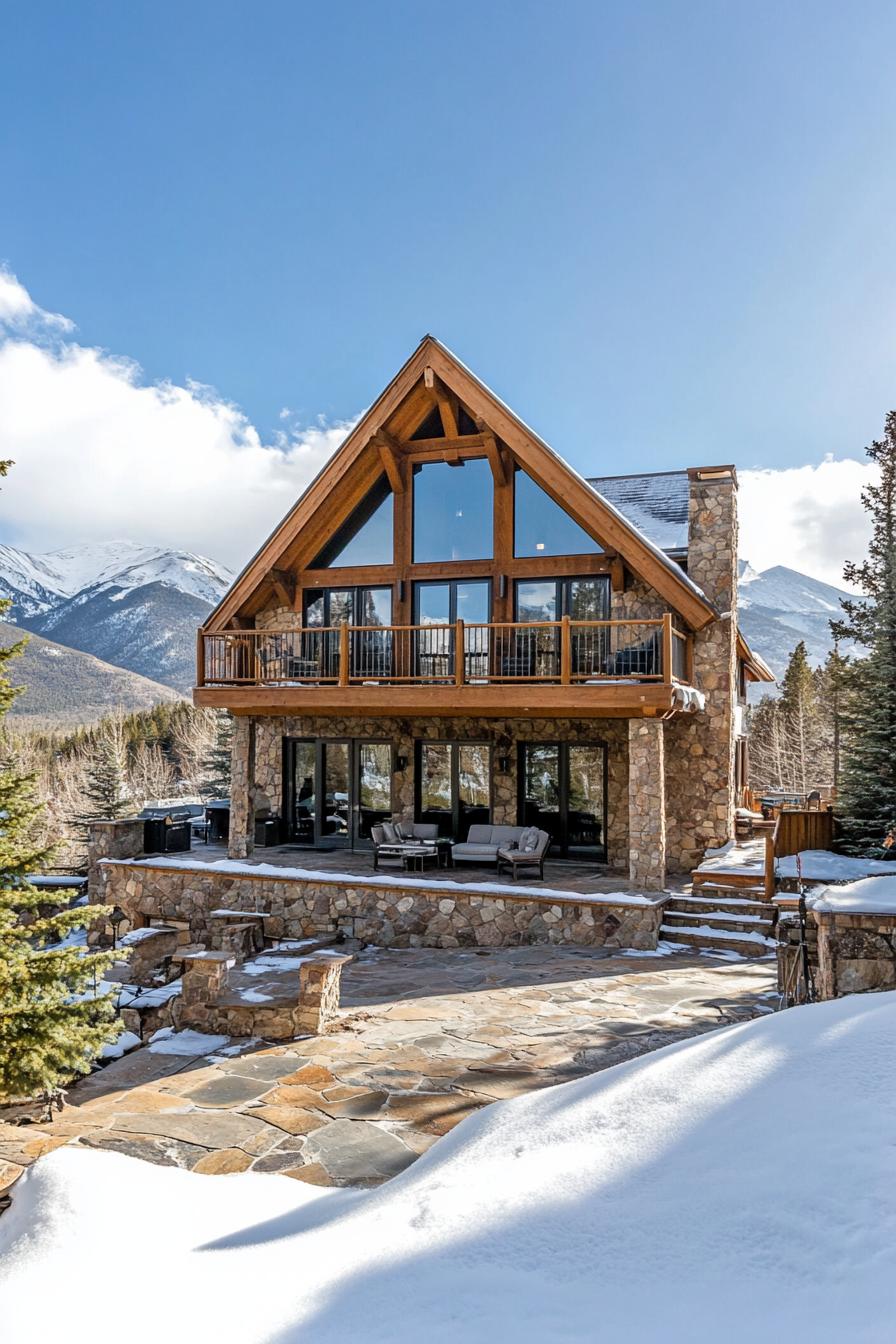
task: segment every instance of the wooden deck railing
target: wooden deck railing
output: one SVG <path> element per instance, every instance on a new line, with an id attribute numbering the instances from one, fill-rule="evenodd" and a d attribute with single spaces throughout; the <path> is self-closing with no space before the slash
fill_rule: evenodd
<path id="1" fill-rule="evenodd" d="M 456 623 L 407 626 L 348 626 L 279 630 L 243 630 L 199 635 L 197 653 L 199 686 L 256 685 L 292 685 L 425 684 L 458 686 L 503 683 L 556 683 L 574 685 L 631 681 L 669 684 L 690 679 L 690 637 L 676 629 L 669 614 L 662 618 L 636 621 L 574 621 L 565 616 L 561 621 L 522 623 Z"/>

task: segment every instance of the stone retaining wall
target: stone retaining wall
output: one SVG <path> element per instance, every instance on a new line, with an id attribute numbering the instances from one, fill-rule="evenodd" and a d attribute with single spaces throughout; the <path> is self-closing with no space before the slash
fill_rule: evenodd
<path id="1" fill-rule="evenodd" d="M 812 911 L 817 929 L 818 964 L 817 981 L 819 997 L 829 999 L 852 993 L 896 989 L 896 915 Z"/>
<path id="2" fill-rule="evenodd" d="M 428 888 L 418 885 L 271 876 L 267 874 L 217 872 L 204 865 L 188 868 L 108 860 L 100 865 L 97 900 L 122 907 L 134 928 L 156 920 L 188 921 L 191 943 L 211 945 L 211 911 L 222 908 L 251 912 L 264 909 L 272 916 L 265 921 L 266 934 L 275 938 L 302 938 L 317 934 L 337 934 L 385 947 L 490 947 L 545 943 L 651 950 L 656 948 L 664 898 L 636 904 L 544 894 L 484 893 L 440 883 Z"/>

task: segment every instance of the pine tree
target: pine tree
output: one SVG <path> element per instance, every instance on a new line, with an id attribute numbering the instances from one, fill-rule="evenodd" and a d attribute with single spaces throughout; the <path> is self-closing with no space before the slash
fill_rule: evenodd
<path id="1" fill-rule="evenodd" d="M 104 719 L 102 732 L 88 749 L 85 763 L 84 806 L 79 822 L 85 828 L 95 821 L 117 820 L 135 811 L 128 791 L 128 746 L 126 729 L 123 716 L 119 714 Z"/>
<path id="2" fill-rule="evenodd" d="M 230 792 L 231 782 L 231 758 L 233 727 L 233 720 L 229 711 L 218 711 L 214 740 L 206 757 L 204 775 L 204 792 L 209 799 L 227 798 Z"/>
<path id="3" fill-rule="evenodd" d="M 779 712 L 786 727 L 786 734 L 791 746 L 790 781 L 788 786 L 805 793 L 815 784 L 814 774 L 820 726 L 812 670 L 809 665 L 805 643 L 801 640 L 794 649 L 782 680 L 779 704 Z"/>
<path id="4" fill-rule="evenodd" d="M 849 638 L 864 646 L 869 654 L 855 663 L 845 704 L 842 783 L 838 803 L 844 850 L 860 854 L 880 853 L 885 837 L 896 828 L 896 411 L 887 415 L 884 438 L 873 442 L 866 453 L 880 469 L 880 482 L 862 490 L 862 503 L 872 519 L 872 534 L 867 557 L 861 564 L 848 563 L 843 569 L 846 581 L 856 586 L 866 597 L 843 600 L 844 618 L 831 623 L 835 639 Z"/>
<path id="5" fill-rule="evenodd" d="M 17 771 L 8 761 L 0 763 L 0 1021 L 0 1100 L 11 1101 L 42 1095 L 47 1103 L 59 1094 L 60 1084 L 87 1070 L 103 1045 L 121 1032 L 110 995 L 89 997 L 90 991 L 116 954 L 94 954 L 79 946 L 59 946 L 70 932 L 84 925 L 84 911 L 70 908 L 47 914 L 47 897 L 28 882 L 28 875 L 46 864 L 50 854 L 32 839 L 39 808 L 34 799 L 34 779 Z M 20 688 L 14 688 L 7 675 L 7 665 L 24 647 L 25 640 L 0 650 L 0 720 L 5 716 Z M 5 476 L 10 464 L 0 462 L 0 476 Z M 54 893 L 54 902 L 74 893 Z M 92 907 L 91 914 L 109 913 L 101 907 Z M 11 604 L 2 602 L 0 613 Z"/>

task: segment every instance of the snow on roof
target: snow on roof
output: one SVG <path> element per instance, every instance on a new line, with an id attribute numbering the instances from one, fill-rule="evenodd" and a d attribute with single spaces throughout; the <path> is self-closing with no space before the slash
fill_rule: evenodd
<path id="1" fill-rule="evenodd" d="M 69 1344 L 94 1344 L 123 1334 L 129 1344 L 157 1344 L 175 1319 L 201 1318 L 203 1334 L 218 1344 L 340 1344 L 357 1338 L 367 1344 L 453 1344 L 456 1340 L 603 1341 L 749 1344 L 762 1339 L 881 1341 L 892 1338 L 896 1257 L 896 1183 L 891 1179 L 896 1075 L 887 1062 L 896 1032 L 896 992 L 858 995 L 780 1012 L 659 1050 L 587 1077 L 486 1107 L 462 1122 L 409 1169 L 377 1189 L 325 1189 L 279 1175 L 250 1172 L 215 1178 L 82 1146 L 64 1146 L 38 1159 L 13 1188 L 11 1206 L 0 1220 L 0 1276 L 5 1344 L 33 1344 L 37 1310 L 51 1284 Z M 164 1310 L 136 1310 L 134 1265 L 150 1266 Z M 104 1250 L 99 1294 L 85 1291 L 99 1246 Z M 720 994 L 729 971 L 718 969 Z"/>
<path id="2" fill-rule="evenodd" d="M 671 471 L 659 473 L 588 478 L 588 484 L 661 550 L 679 552 L 688 550 L 688 533 L 689 481 L 687 471 Z"/>

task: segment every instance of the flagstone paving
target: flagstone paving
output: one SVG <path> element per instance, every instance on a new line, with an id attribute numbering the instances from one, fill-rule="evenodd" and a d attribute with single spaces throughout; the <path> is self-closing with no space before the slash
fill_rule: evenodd
<path id="1" fill-rule="evenodd" d="M 678 1040 L 771 1011 L 777 1006 L 773 961 L 729 961 L 686 952 L 663 957 L 555 947 L 471 950 L 366 950 L 343 972 L 341 1018 L 332 1034 L 271 1046 L 259 1041 L 235 1042 L 213 1055 L 174 1055 L 143 1048 L 86 1078 L 70 1090 L 66 1109 L 49 1124 L 15 1125 L 0 1121 L 0 1190 L 45 1151 L 71 1141 L 211 1174 L 248 1170 L 283 1174 L 318 1185 L 375 1185 L 403 1170 L 455 1125 L 483 1105 L 586 1075 Z"/>

